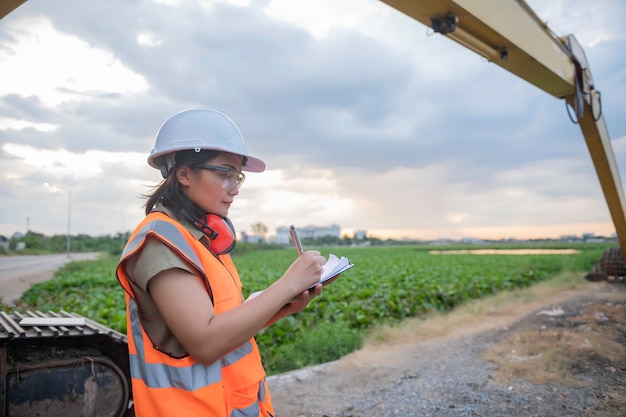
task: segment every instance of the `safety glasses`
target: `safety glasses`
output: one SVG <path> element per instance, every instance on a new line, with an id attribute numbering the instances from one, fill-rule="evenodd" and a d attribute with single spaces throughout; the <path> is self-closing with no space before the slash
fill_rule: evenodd
<path id="1" fill-rule="evenodd" d="M 214 171 L 218 175 L 221 180 L 220 187 L 226 191 L 231 192 L 238 189 L 245 180 L 245 174 L 241 172 L 231 168 L 206 164 L 198 165 L 198 168 L 210 170 Z"/>

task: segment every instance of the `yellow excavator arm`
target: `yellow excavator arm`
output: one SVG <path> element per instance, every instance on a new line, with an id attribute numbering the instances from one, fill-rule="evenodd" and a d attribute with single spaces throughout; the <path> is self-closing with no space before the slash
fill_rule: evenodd
<path id="1" fill-rule="evenodd" d="M 583 133 L 613 221 L 622 253 L 626 256 L 626 220 L 623 188 L 601 107 L 600 93 L 594 87 L 593 79 L 583 50 L 573 35 L 558 38 L 535 13 L 524 0 L 380 0 L 392 7 L 462 45 L 557 98 L 566 100 L 574 111 L 574 116 Z"/>
<path id="2" fill-rule="evenodd" d="M 27 0 L 4 0 L 0 1 L 0 19 L 1 19 L 7 15 L 15 9 L 26 1 Z"/>

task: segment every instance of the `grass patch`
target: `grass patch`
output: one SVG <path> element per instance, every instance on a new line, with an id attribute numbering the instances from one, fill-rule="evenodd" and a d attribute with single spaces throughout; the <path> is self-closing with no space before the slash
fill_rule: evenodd
<path id="1" fill-rule="evenodd" d="M 619 284 L 590 284 L 597 287 L 585 296 L 567 304 L 563 311 L 548 318 L 540 312 L 529 316 L 518 328 L 485 353 L 484 358 L 498 365 L 495 375 L 496 382 L 509 384 L 519 378 L 538 384 L 549 384 L 573 387 L 593 386 L 599 392 L 598 397 L 603 399 L 601 406 L 608 412 L 602 416 L 621 415 L 626 407 L 626 396 L 622 391 L 621 371 L 626 367 L 626 347 L 623 343 L 626 333 L 626 294 Z"/>
<path id="2" fill-rule="evenodd" d="M 304 367 L 328 362 L 330 358 L 339 358 L 358 349 L 362 346 L 362 336 L 358 331 L 349 327 L 344 323 L 322 323 L 307 332 L 303 332 L 299 338 L 295 339 L 293 343 L 281 345 L 264 362 L 269 374 L 277 374 Z"/>
<path id="3" fill-rule="evenodd" d="M 373 327 L 365 338 L 364 345 L 372 345 L 412 343 L 447 336 L 460 335 L 467 329 L 477 330 L 504 326 L 524 313 L 536 307 L 547 300 L 584 290 L 593 284 L 585 281 L 580 273 L 567 272 L 556 275 L 555 277 L 528 287 L 504 291 L 475 300 L 468 301 L 446 313 L 436 312 L 431 312 L 421 317 L 410 318 L 394 324 L 385 324 Z"/>

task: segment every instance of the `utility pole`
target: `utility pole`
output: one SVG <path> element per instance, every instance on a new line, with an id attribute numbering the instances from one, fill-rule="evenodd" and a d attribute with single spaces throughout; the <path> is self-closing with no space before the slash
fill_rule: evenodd
<path id="1" fill-rule="evenodd" d="M 67 188 L 52 185 L 48 183 L 44 183 L 44 186 L 52 189 L 53 193 L 54 192 L 59 189 L 61 189 L 66 192 L 67 192 L 68 196 L 67 217 L 67 222 L 66 243 L 66 255 L 69 260 L 70 256 L 71 248 L 70 238 L 71 216 L 71 190 Z"/>
<path id="2" fill-rule="evenodd" d="M 69 260 L 70 256 L 70 235 L 71 213 L 71 192 L 68 188 L 66 190 L 68 194 L 68 209 L 67 226 L 67 230 L 66 251 L 67 257 Z"/>

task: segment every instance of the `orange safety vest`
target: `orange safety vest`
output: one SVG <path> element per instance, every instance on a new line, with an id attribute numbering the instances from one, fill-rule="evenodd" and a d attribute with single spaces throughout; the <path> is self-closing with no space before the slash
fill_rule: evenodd
<path id="1" fill-rule="evenodd" d="M 253 338 L 209 366 L 203 365 L 190 356 L 174 358 L 159 350 L 153 344 L 141 324 L 141 317 L 124 266 L 125 261 L 140 251 L 149 236 L 157 238 L 172 249 L 179 257 L 195 267 L 212 290 L 215 315 L 238 307 L 242 302 L 242 286 L 236 269 L 229 255 L 215 256 L 183 226 L 162 212 L 152 212 L 139 224 L 126 244 L 117 268 L 117 277 L 126 294 L 128 341 L 134 408 L 136 417 L 180 416 L 191 417 L 273 417 L 274 413 L 258 348 Z"/>

